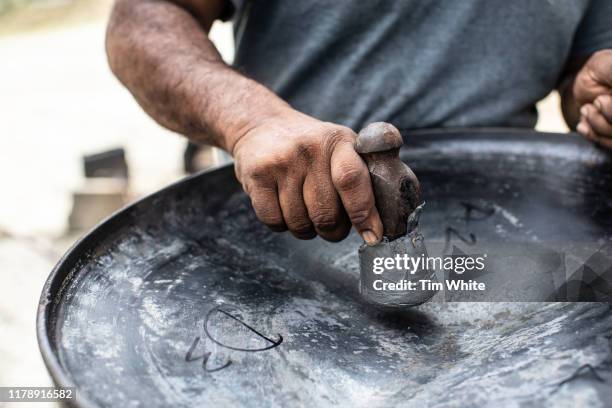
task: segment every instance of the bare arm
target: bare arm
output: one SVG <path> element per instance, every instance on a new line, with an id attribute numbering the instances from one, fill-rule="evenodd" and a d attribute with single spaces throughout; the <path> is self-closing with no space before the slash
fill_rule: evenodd
<path id="1" fill-rule="evenodd" d="M 223 9 L 224 0 L 117 0 L 109 25 L 107 36 L 107 52 L 112 70 L 147 112 L 162 125 L 187 136 L 194 141 L 221 147 L 234 155 L 237 177 L 250 197 L 257 217 L 275 231 L 289 230 L 298 238 L 309 239 L 318 235 L 335 242 L 347 236 L 352 223 L 368 244 L 376 244 L 382 237 L 382 224 L 375 205 L 369 173 L 365 164 L 354 150 L 355 133 L 346 127 L 321 121 L 296 111 L 265 87 L 241 75 L 226 65 L 206 34 Z"/>
<path id="2" fill-rule="evenodd" d="M 195 141 L 221 147 L 231 152 L 237 138 L 265 118 L 289 109 L 287 104 L 263 86 L 239 74 L 226 65 L 207 35 L 213 22 L 222 12 L 223 0 L 182 0 L 172 1 L 132 0 L 117 0 L 109 24 L 106 43 L 109 62 L 112 70 L 125 86 L 129 88 L 144 110 L 162 125 L 187 136 Z"/>

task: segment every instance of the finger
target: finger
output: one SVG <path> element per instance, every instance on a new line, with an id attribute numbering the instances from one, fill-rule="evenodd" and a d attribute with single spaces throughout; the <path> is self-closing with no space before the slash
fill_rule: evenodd
<path id="1" fill-rule="evenodd" d="M 583 117 L 579 123 L 577 127 L 577 131 L 587 139 L 598 145 L 603 147 L 607 149 L 612 149 L 612 139 L 604 138 L 600 137 L 593 131 L 588 123 L 584 117 Z"/>
<path id="2" fill-rule="evenodd" d="M 595 134 L 596 136 L 604 138 L 612 138 L 612 123 L 608 122 L 605 116 L 601 112 L 601 111 L 592 104 L 584 104 L 581 109 L 581 114 L 582 116 L 588 124 L 590 128 Z"/>
<path id="3" fill-rule="evenodd" d="M 342 142 L 337 145 L 333 152 L 331 160 L 331 174 L 334 185 L 351 222 L 368 245 L 375 245 L 382 239 L 383 231 L 383 225 L 376 207 L 370 176 L 366 165 L 354 149 L 354 145 L 349 142 Z"/>
<path id="4" fill-rule="evenodd" d="M 251 201 L 257 217 L 260 221 L 268 226 L 272 230 L 276 232 L 286 231 L 287 227 L 284 221 L 283 216 L 279 202 L 276 184 L 261 185 L 261 184 L 249 188 Z"/>
<path id="5" fill-rule="evenodd" d="M 348 218 L 342 206 L 338 195 L 333 186 L 329 172 L 329 168 L 322 168 L 312 171 L 306 178 L 303 191 L 304 200 L 310 220 L 311 220 L 316 231 L 321 237 L 329 241 L 336 242 L 345 238 L 350 231 L 351 225 Z"/>
<path id="6" fill-rule="evenodd" d="M 312 239 L 317 235 L 314 226 L 310 220 L 306 206 L 304 202 L 303 191 L 304 180 L 297 177 L 295 178 L 288 178 L 283 182 L 279 183 L 279 201 L 285 224 L 295 237 L 301 239 Z"/>
<path id="7" fill-rule="evenodd" d="M 587 62 L 592 78 L 599 83 L 607 87 L 612 87 L 612 50 L 608 49 L 603 49 L 593 54 Z"/>
<path id="8" fill-rule="evenodd" d="M 612 123 L 612 95 L 600 95 L 595 99 L 594 104 L 599 111 L 606 119 L 608 123 Z"/>
<path id="9" fill-rule="evenodd" d="M 596 142 L 597 138 L 592 130 L 585 117 L 581 115 L 581 118 L 576 128 L 577 132 L 583 136 L 587 139 Z"/>

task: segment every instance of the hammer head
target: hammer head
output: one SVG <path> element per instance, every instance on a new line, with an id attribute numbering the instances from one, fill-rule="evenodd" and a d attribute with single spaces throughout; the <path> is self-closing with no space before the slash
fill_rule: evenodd
<path id="1" fill-rule="evenodd" d="M 359 251 L 361 277 L 360 292 L 366 301 L 382 305 L 396 307 L 418 305 L 431 298 L 436 292 L 429 283 L 435 281 L 435 272 L 426 270 L 424 265 L 427 254 L 423 238 L 417 229 L 419 215 L 423 207 L 421 199 L 419 180 L 409 167 L 399 159 L 399 148 L 403 145 L 403 140 L 398 130 L 388 123 L 378 122 L 369 125 L 359 133 L 356 143 L 356 148 L 366 163 L 370 173 L 376 204 L 383 224 L 384 238 L 378 245 L 370 246 L 362 245 Z M 381 273 L 381 262 L 387 266 Z M 421 257 L 420 266 L 414 261 Z"/>
<path id="2" fill-rule="evenodd" d="M 359 249 L 360 275 L 360 294 L 367 302 L 381 306 L 390 307 L 408 307 L 420 305 L 433 297 L 437 292 L 432 283 L 437 282 L 435 271 L 427 268 L 427 259 L 428 255 L 423 236 L 417 230 L 418 214 L 411 219 L 412 227 L 408 234 L 392 241 L 385 238 L 377 245 L 373 246 L 362 245 Z M 422 205 L 415 211 L 420 213 Z"/>

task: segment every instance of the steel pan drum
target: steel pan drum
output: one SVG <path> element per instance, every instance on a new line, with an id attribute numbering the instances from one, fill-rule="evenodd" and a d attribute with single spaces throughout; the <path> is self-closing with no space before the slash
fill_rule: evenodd
<path id="1" fill-rule="evenodd" d="M 37 322 L 40 347 L 48 369 L 58 386 L 76 386 L 79 406 L 129 407 L 254 406 L 348 406 L 352 407 L 425 406 L 606 406 L 612 401 L 612 317 L 609 304 L 600 302 L 578 303 L 498 302 L 502 293 L 492 293 L 474 302 L 454 302 L 443 294 L 419 308 L 392 312 L 368 307 L 359 299 L 357 249 L 361 240 L 354 234 L 336 245 L 320 240 L 300 241 L 287 234 L 273 234 L 258 222 L 229 165 L 182 180 L 118 212 L 79 241 L 54 268 L 43 290 Z M 554 265 L 547 281 L 553 289 L 550 300 L 565 300 L 572 286 L 566 283 L 578 271 L 592 273 L 598 267 L 612 267 L 612 164 L 607 155 L 576 136 L 492 129 L 428 132 L 410 135 L 401 156 L 419 175 L 427 204 L 420 223 L 430 251 L 468 250 L 476 245 L 511 247 L 534 262 L 526 265 L 517 257 L 514 273 Z M 599 300 L 592 292 L 586 299 Z"/>

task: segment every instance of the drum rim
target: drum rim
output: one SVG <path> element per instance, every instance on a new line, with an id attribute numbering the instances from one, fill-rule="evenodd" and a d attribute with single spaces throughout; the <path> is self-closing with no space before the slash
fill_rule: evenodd
<path id="1" fill-rule="evenodd" d="M 60 363 L 54 331 L 56 330 L 54 314 L 56 305 L 61 304 L 62 289 L 66 280 L 75 278 L 73 272 L 88 254 L 91 248 L 111 231 L 121 226 L 125 217 L 137 210 L 139 206 L 163 195 L 167 195 L 188 185 L 203 177 L 211 177 L 233 171 L 233 163 L 214 167 L 180 179 L 159 190 L 147 195 L 120 209 L 99 222 L 96 226 L 79 238 L 60 258 L 49 274 L 42 289 L 37 310 L 36 329 L 38 345 L 46 367 L 55 385 L 59 387 L 76 387 L 67 370 Z M 436 143 L 448 141 L 463 142 L 483 141 L 494 142 L 549 142 L 556 137 L 555 143 L 575 146 L 581 149 L 589 150 L 595 155 L 602 155 L 601 151 L 576 133 L 563 134 L 559 133 L 538 132 L 532 129 L 516 128 L 498 128 L 484 127 L 476 128 L 422 129 L 402 131 L 406 144 L 403 149 L 435 147 Z M 97 407 L 101 406 L 79 393 L 77 388 L 75 405 L 82 407 Z"/>

